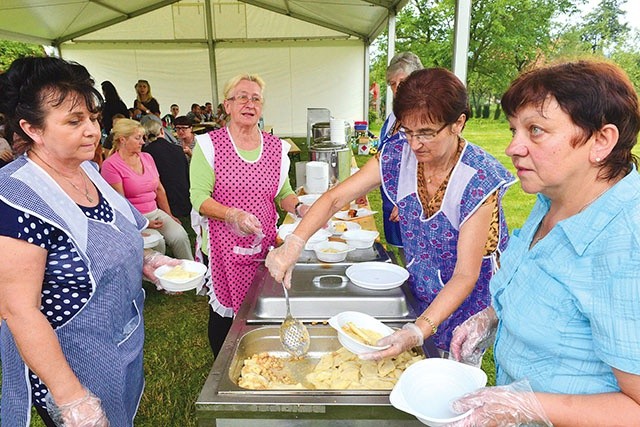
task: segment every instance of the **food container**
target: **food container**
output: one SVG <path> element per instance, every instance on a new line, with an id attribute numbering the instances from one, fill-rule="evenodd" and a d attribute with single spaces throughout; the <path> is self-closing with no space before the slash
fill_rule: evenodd
<path id="1" fill-rule="evenodd" d="M 358 249 L 364 249 L 369 248 L 373 245 L 375 241 L 379 236 L 379 232 L 375 231 L 367 230 L 357 230 L 348 230 L 342 234 L 342 237 L 346 242 L 349 246 Z"/>
<path id="2" fill-rule="evenodd" d="M 286 355 L 279 340 L 279 327 L 286 312 L 281 284 L 272 279 L 264 267 L 260 266 L 244 301 L 235 317 L 226 339 L 196 402 L 195 409 L 199 427 L 259 425 L 332 427 L 338 425 L 377 427 L 413 427 L 422 425 L 416 418 L 391 406 L 389 402 L 389 390 L 360 389 L 356 390 L 248 390 L 237 385 L 244 358 L 263 351 Z M 294 283 L 290 293 L 292 313 L 306 323 L 311 338 L 309 352 L 304 361 L 316 359 L 341 347 L 335 330 L 326 323 L 327 319 L 343 310 L 344 302 L 386 313 L 385 320 L 390 327 L 401 327 L 405 322 L 415 320 L 416 313 L 413 308 L 398 317 L 398 303 L 412 302 L 410 293 L 405 294 L 399 288 L 388 291 L 369 291 L 347 284 L 336 289 L 316 286 L 311 279 L 306 286 L 300 279 L 320 274 L 344 273 L 344 267 L 326 263 L 322 268 L 297 265 L 294 271 Z M 438 351 L 428 338 L 422 350 L 427 357 L 438 357 Z M 305 270 L 304 276 L 300 275 L 299 269 Z"/>
<path id="3" fill-rule="evenodd" d="M 326 241 L 324 242 L 318 243 L 313 246 L 314 251 L 318 259 L 323 262 L 341 262 L 345 260 L 348 252 L 354 250 L 344 243 L 331 241 Z"/>
<path id="4" fill-rule="evenodd" d="M 347 332 L 357 327 L 356 336 L 359 331 L 364 332 L 365 337 L 369 331 L 380 335 L 377 339 L 393 334 L 393 329 L 378 320 L 374 317 L 364 313 L 351 311 L 347 311 L 338 314 L 329 319 L 329 325 L 333 327 L 337 332 L 339 342 L 348 350 L 355 354 L 363 354 L 383 350 L 389 346 L 383 347 L 374 345 L 370 342 L 368 343 L 361 338 L 356 338 L 353 333 Z"/>
<path id="5" fill-rule="evenodd" d="M 454 413 L 450 406 L 451 402 L 486 385 L 487 376 L 481 369 L 448 359 L 433 358 L 420 361 L 408 367 L 402 375 L 390 395 L 391 404 L 398 409 L 416 416 L 422 423 L 433 427 L 447 425 L 462 419 L 469 415 L 471 411 L 461 414 Z"/>
<path id="6" fill-rule="evenodd" d="M 207 268 L 204 264 L 197 262 L 188 260 L 184 260 L 181 265 L 175 266 L 164 265 L 156 269 L 154 273 L 159 280 L 161 285 L 165 290 L 173 292 L 179 292 L 191 290 L 202 284 Z"/>
<path id="7" fill-rule="evenodd" d="M 305 322 L 322 322 L 343 311 L 357 311 L 366 313 L 384 322 L 405 322 L 415 320 L 417 315 L 414 309 L 415 304 L 411 292 L 402 287 L 386 290 L 369 290 L 353 284 L 344 273 L 350 265 L 339 263 L 297 264 L 292 273 L 291 286 L 289 297 L 293 316 Z M 257 285 L 255 297 L 248 300 L 247 323 L 271 323 L 280 324 L 285 314 L 285 302 L 281 283 L 275 281 L 262 265 L 256 276 Z"/>

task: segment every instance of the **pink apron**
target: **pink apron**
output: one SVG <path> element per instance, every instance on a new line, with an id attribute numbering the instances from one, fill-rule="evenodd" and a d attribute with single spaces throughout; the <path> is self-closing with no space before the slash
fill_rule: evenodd
<path id="1" fill-rule="evenodd" d="M 264 239 L 257 244 L 255 235 L 239 237 L 229 231 L 224 221 L 209 219 L 209 260 L 214 298 L 224 307 L 231 308 L 236 314 L 247 293 L 259 265 L 255 260 L 265 257 L 269 247 L 275 243 L 277 215 L 274 199 L 278 193 L 282 158 L 282 143 L 280 139 L 267 133 L 262 132 L 263 144 L 261 154 L 255 162 L 248 162 L 239 156 L 226 128 L 209 133 L 215 152 L 214 162 L 215 180 L 212 197 L 223 205 L 235 207 L 254 214 L 262 225 Z"/>

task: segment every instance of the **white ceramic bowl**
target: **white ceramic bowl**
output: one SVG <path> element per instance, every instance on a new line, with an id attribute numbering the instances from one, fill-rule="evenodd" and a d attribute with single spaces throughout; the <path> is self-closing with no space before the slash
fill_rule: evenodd
<path id="1" fill-rule="evenodd" d="M 387 336 L 393 333 L 393 329 L 371 316 L 365 313 L 350 311 L 346 311 L 338 314 L 329 319 L 328 323 L 337 331 L 339 341 L 346 349 L 355 354 L 360 354 L 373 352 L 385 349 L 388 347 L 383 347 L 368 345 L 354 338 L 345 332 L 342 327 L 350 322 L 360 328 L 371 330 L 377 332 L 383 336 Z"/>
<path id="2" fill-rule="evenodd" d="M 341 237 L 344 239 L 349 246 L 358 249 L 366 249 L 372 247 L 375 241 L 379 236 L 379 232 L 370 230 L 357 230 L 349 230 L 343 233 Z"/>
<path id="3" fill-rule="evenodd" d="M 158 268 L 153 272 L 159 280 L 162 287 L 166 290 L 174 292 L 180 292 L 194 289 L 203 282 L 207 267 L 203 264 L 198 262 L 187 260 L 183 260 L 181 265 L 183 270 L 196 275 L 192 277 L 178 278 L 168 278 L 164 276 L 173 270 L 177 266 L 171 266 L 165 265 Z"/>
<path id="4" fill-rule="evenodd" d="M 318 243 L 313 246 L 313 249 L 318 259 L 323 262 L 340 262 L 345 260 L 347 253 L 353 250 L 347 244 L 339 242 L 327 241 L 323 241 L 325 242 Z"/>
<path id="5" fill-rule="evenodd" d="M 390 402 L 396 408 L 413 415 L 424 424 L 431 426 L 442 426 L 462 419 L 469 415 L 471 411 L 461 414 L 455 413 L 451 408 L 451 403 L 466 394 L 485 386 L 487 381 L 487 376 L 481 369 L 452 360 L 437 358 L 430 358 L 415 363 L 404 371 L 390 394 Z"/>

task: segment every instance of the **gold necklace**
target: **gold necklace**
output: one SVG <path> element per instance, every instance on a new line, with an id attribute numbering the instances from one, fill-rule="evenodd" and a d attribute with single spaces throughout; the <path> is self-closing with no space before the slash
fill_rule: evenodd
<path id="1" fill-rule="evenodd" d="M 535 245 L 548 234 L 551 230 L 547 231 L 546 233 L 542 231 L 544 227 L 544 224 L 547 218 L 546 214 L 542 220 L 538 228 L 530 246 L 531 248 Z M 603 191 L 599 193 L 593 198 L 581 207 L 581 209 L 573 215 L 576 215 L 582 212 L 599 198 L 610 188 L 608 187 L 603 190 Z"/>
<path id="2" fill-rule="evenodd" d="M 86 198 L 90 203 L 94 203 L 94 200 L 89 194 L 88 184 L 87 179 L 83 171 L 81 171 L 81 175 L 83 180 L 84 186 L 84 191 L 77 186 L 68 178 L 60 173 L 55 169 L 47 162 L 33 150 L 29 150 L 40 160 L 49 168 L 57 174 L 68 182 L 72 187 Z"/>

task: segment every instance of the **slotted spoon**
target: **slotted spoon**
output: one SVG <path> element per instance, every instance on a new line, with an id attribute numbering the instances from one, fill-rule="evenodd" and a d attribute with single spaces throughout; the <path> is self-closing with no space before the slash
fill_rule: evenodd
<path id="1" fill-rule="evenodd" d="M 287 312 L 279 331 L 280 339 L 284 349 L 293 356 L 301 356 L 306 354 L 309 348 L 310 340 L 308 331 L 305 325 L 300 321 L 294 318 L 291 313 L 288 291 L 283 282 L 282 285 L 284 292 Z"/>

